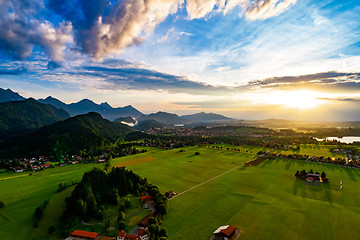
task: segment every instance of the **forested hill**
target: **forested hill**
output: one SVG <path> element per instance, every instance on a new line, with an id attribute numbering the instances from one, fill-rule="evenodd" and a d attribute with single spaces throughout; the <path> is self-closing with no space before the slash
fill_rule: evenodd
<path id="1" fill-rule="evenodd" d="M 51 105 L 45 104 L 40 103 L 35 100 L 31 98 L 23 101 L 15 101 L 0 103 L 0 141 L 12 136 L 23 134 L 30 131 L 35 130 L 40 128 L 68 118 L 70 117 L 68 113 L 64 110 L 55 108 Z"/>
<path id="2" fill-rule="evenodd" d="M 108 120 L 102 118 L 100 114 L 92 112 L 87 114 L 76 116 L 49 126 L 44 127 L 31 133 L 21 136 L 9 139 L 0 144 L 0 158 L 18 157 L 27 156 L 37 156 L 42 155 L 58 157 L 64 154 L 73 154 L 85 149 L 89 150 L 93 150 L 100 146 L 104 145 L 124 136 L 128 133 L 135 130 L 125 125 L 111 122 Z"/>

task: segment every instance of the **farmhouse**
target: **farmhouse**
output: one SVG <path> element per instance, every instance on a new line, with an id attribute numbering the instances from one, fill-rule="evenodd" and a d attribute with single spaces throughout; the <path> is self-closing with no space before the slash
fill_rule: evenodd
<path id="1" fill-rule="evenodd" d="M 213 233 L 214 237 L 214 239 L 219 240 L 226 240 L 231 239 L 232 236 L 234 236 L 236 229 L 236 227 L 232 225 L 228 225 L 226 226 L 221 226 Z"/>
<path id="2" fill-rule="evenodd" d="M 141 228 L 137 234 L 135 234 L 131 235 L 127 234 L 122 230 L 117 234 L 116 240 L 148 240 L 148 235 L 147 231 L 143 228 Z"/>
<path id="3" fill-rule="evenodd" d="M 95 239 L 99 237 L 99 233 L 93 232 L 84 231 L 80 230 L 74 230 L 71 234 L 71 236 L 75 237 L 77 239 L 83 239 L 88 240 Z"/>
<path id="4" fill-rule="evenodd" d="M 176 196 L 176 193 L 172 191 L 169 191 L 165 193 L 165 196 L 168 198 L 170 198 L 174 196 L 175 194 Z"/>
<path id="5" fill-rule="evenodd" d="M 309 182 L 321 182 L 321 179 L 319 174 L 314 174 L 308 173 L 307 176 L 306 181 Z"/>
<path id="6" fill-rule="evenodd" d="M 156 217 L 155 213 L 152 213 L 150 214 L 143 219 L 138 225 L 140 228 L 146 228 L 148 225 L 149 219 L 152 217 Z"/>
<path id="7" fill-rule="evenodd" d="M 145 202 L 152 201 L 153 200 L 151 196 L 150 195 L 146 195 L 141 197 L 140 196 L 140 200 L 144 201 Z"/>

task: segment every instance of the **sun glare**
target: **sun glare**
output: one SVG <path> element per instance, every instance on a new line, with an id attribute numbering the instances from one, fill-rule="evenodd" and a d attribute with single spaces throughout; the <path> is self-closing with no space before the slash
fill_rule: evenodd
<path id="1" fill-rule="evenodd" d="M 303 109 L 309 109 L 314 108 L 323 103 L 324 101 L 320 99 L 318 99 L 322 97 L 320 93 L 308 90 L 297 90 L 293 91 L 280 91 L 272 92 L 271 94 L 267 93 L 263 96 L 263 100 L 260 102 L 273 105 L 282 105 L 286 107 L 292 108 Z"/>

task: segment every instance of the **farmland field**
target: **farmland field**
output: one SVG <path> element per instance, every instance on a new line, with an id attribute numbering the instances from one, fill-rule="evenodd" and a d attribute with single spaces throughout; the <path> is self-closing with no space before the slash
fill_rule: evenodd
<path id="1" fill-rule="evenodd" d="M 267 161 L 255 167 L 240 167 L 177 197 L 171 200 L 169 212 L 163 223 L 169 234 L 169 239 L 209 239 L 213 231 L 220 225 L 231 224 L 240 228 L 242 232 L 241 239 L 360 239 L 360 232 L 352 230 L 357 228 L 360 221 L 360 207 L 358 203 L 360 199 L 360 171 L 356 169 L 345 168 L 331 165 L 302 161 L 277 159 Z M 153 160 L 127 166 L 155 184 L 164 192 L 170 190 L 179 193 L 219 174 L 242 164 L 256 156 L 231 151 L 205 148 L 186 148 L 186 152 L 179 152 L 179 150 L 161 151 L 154 153 L 149 153 Z M 331 183 L 318 186 L 306 185 L 304 181 L 298 180 L 293 176 L 295 172 L 302 169 L 318 171 L 326 171 Z M 113 162 L 117 164 L 136 161 L 139 155 L 124 159 L 118 159 Z M 343 190 L 339 190 L 339 180 L 343 180 L 344 184 Z M 318 156 L 325 148 L 317 149 Z M 201 152 L 199 156 L 194 155 L 195 151 Z"/>
<path id="2" fill-rule="evenodd" d="M 6 205 L 5 209 L 0 210 L 1 215 L 7 218 L 7 221 L 1 221 L 0 228 L 0 235 L 1 239 L 11 240 L 12 239 L 26 239 L 33 236 L 33 223 L 32 216 L 36 208 L 45 201 L 51 199 L 56 193 L 59 183 L 64 182 L 69 184 L 73 181 L 80 181 L 84 172 L 88 171 L 100 164 L 78 164 L 78 165 L 59 167 L 52 169 L 48 169 L 36 173 L 31 176 L 27 173 L 6 173 L 0 175 L 0 198 Z M 35 228 L 34 233 L 34 239 L 41 235 Z"/>
<path id="3" fill-rule="evenodd" d="M 240 151 L 227 149 L 228 145 L 214 145 L 223 147 L 221 149 L 210 147 L 186 147 L 182 153 L 179 149 L 170 150 L 150 149 L 145 153 L 128 156 L 112 160 L 112 166 L 125 166 L 159 187 L 162 193 L 171 190 L 181 195 L 169 200 L 169 211 L 163 221 L 171 240 L 184 239 L 209 239 L 218 226 L 230 224 L 237 226 L 242 232 L 240 239 L 360 239 L 360 232 L 356 230 L 360 221 L 360 170 L 304 161 L 278 159 L 266 161 L 257 166 L 243 167 L 244 163 L 257 158 L 256 153 L 261 150 L 270 150 L 251 146 L 234 147 Z M 6 206 L 6 210 L 1 210 L 0 223 L 0 239 L 46 239 L 39 230 L 46 230 L 51 223 L 39 222 L 39 229 L 32 229 L 32 215 L 36 207 L 46 200 L 50 198 L 49 209 L 58 215 L 52 207 L 71 192 L 68 190 L 56 195 L 57 186 L 61 182 L 79 181 L 83 173 L 96 166 L 103 167 L 97 164 L 83 164 L 42 171 L 30 177 L 23 173 L 15 174 L 0 174 L 0 195 Z M 295 172 L 302 169 L 326 172 L 330 183 L 317 186 L 308 185 L 294 177 Z M 327 149 L 308 146 L 313 155 L 320 156 L 327 153 Z M 142 212 L 126 219 L 132 225 L 145 214 Z M 339 190 L 339 180 L 343 181 L 344 190 Z M 43 218 L 51 219 L 46 213 Z"/>

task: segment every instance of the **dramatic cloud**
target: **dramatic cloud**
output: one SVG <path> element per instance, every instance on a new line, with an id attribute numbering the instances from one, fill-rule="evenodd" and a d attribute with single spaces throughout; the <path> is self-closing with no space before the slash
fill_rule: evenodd
<path id="1" fill-rule="evenodd" d="M 269 78 L 268 79 L 251 81 L 248 84 L 249 86 L 254 87 L 269 87 L 274 88 L 284 86 L 289 86 L 293 87 L 295 85 L 304 85 L 302 84 L 311 85 L 323 85 L 340 87 L 345 88 L 360 88 L 360 73 L 355 72 L 355 73 L 330 72 L 325 72 L 323 73 L 319 73 L 306 75 L 296 76 L 289 76 Z"/>
<path id="2" fill-rule="evenodd" d="M 55 61 L 62 60 L 64 51 L 74 39 L 75 43 L 71 48 L 99 59 L 112 54 L 117 54 L 123 49 L 130 46 L 140 44 L 153 33 L 155 27 L 166 19 L 169 15 L 174 14 L 185 5 L 189 19 L 202 18 L 213 12 L 226 12 L 234 7 L 238 6 L 246 12 L 246 17 L 251 20 L 264 19 L 281 14 L 293 4 L 296 0 L 269 0 L 252 2 L 248 0 L 234 0 L 225 2 L 224 0 L 178 0 L 125 0 L 121 1 L 99 0 L 22 0 L 2 0 L 0 4 L 0 50 L 16 58 L 23 59 L 32 55 L 34 46 L 39 46 Z"/>
<path id="3" fill-rule="evenodd" d="M 72 26 L 70 22 L 58 22 L 59 27 L 55 28 L 49 21 L 41 21 L 36 18 L 36 14 L 44 7 L 42 1 L 31 0 L 25 1 L 18 1 L 4 0 L 0 2 L 0 51 L 6 52 L 13 57 L 23 59 L 31 55 L 35 45 L 42 47 L 50 56 L 54 60 L 61 60 L 66 44 L 72 41 L 71 32 Z"/>
<path id="4" fill-rule="evenodd" d="M 215 95 L 222 94 L 226 91 L 232 91 L 229 88 L 212 86 L 204 83 L 191 81 L 183 77 L 164 73 L 148 69 L 127 67 L 123 68 L 111 68 L 100 66 L 84 66 L 76 73 L 82 76 L 86 75 L 95 76 L 102 79 L 103 83 L 98 88 L 109 90 L 125 90 L 158 91 L 162 91 L 176 93 L 186 93 L 196 95 Z"/>

